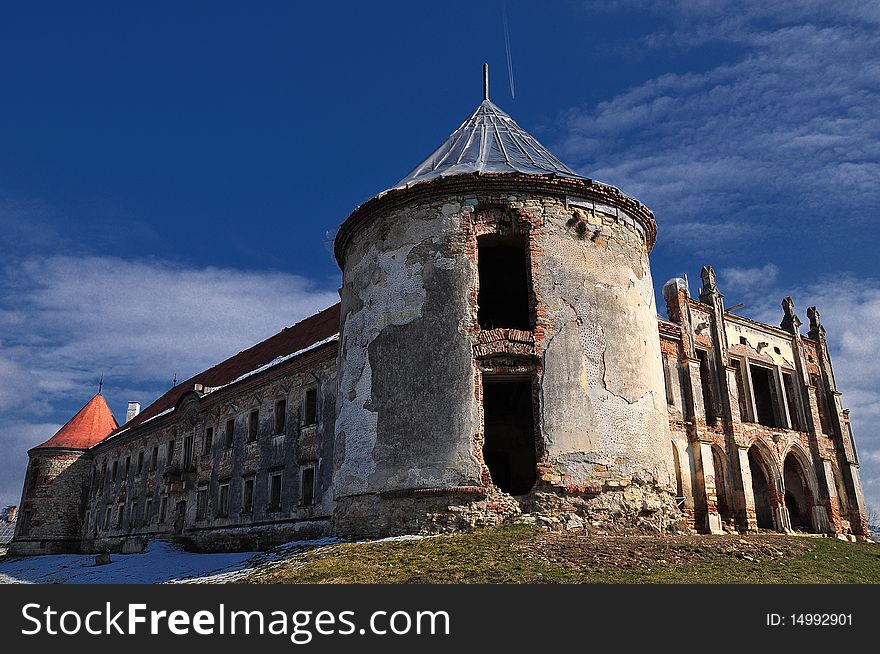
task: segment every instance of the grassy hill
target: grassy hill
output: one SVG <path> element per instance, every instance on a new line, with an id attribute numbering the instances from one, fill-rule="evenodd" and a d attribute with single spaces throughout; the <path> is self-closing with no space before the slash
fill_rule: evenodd
<path id="1" fill-rule="evenodd" d="M 238 580 L 251 583 L 880 583 L 880 544 L 842 542 L 835 539 L 768 534 L 741 536 L 589 536 L 572 533 L 545 532 L 523 525 L 425 538 L 331 545 L 255 565 Z"/>

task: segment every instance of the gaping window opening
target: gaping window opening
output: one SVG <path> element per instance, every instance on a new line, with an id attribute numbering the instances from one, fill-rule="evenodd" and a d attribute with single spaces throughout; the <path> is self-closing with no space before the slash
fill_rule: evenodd
<path id="1" fill-rule="evenodd" d="M 756 410 L 755 422 L 773 428 L 779 427 L 776 415 L 777 392 L 772 370 L 761 366 L 750 365 L 750 370 Z"/>
<path id="2" fill-rule="evenodd" d="M 274 427 L 273 434 L 284 434 L 286 430 L 286 416 L 287 404 L 285 399 L 281 399 L 275 402 L 274 423 Z"/>
<path id="3" fill-rule="evenodd" d="M 232 449 L 234 441 L 235 421 L 234 419 L 228 419 L 225 425 L 224 444 L 225 449 Z"/>
<path id="4" fill-rule="evenodd" d="M 246 514 L 252 513 L 253 509 L 254 487 L 254 477 L 250 477 L 243 480 L 242 497 L 242 504 L 241 513 Z"/>
<path id="5" fill-rule="evenodd" d="M 219 483 L 219 489 L 217 509 L 216 513 L 218 517 L 224 517 L 228 516 L 229 508 L 229 490 L 230 486 L 228 482 Z"/>
<path id="6" fill-rule="evenodd" d="M 168 441 L 167 446 L 167 452 L 165 466 L 170 466 L 173 462 L 174 455 L 175 449 L 175 442 L 173 439 Z"/>
<path id="7" fill-rule="evenodd" d="M 183 465 L 185 469 L 190 469 L 193 464 L 193 443 L 194 439 L 192 434 L 187 434 L 184 438 Z"/>
<path id="8" fill-rule="evenodd" d="M 270 474 L 269 481 L 269 511 L 279 511 L 281 507 L 282 474 L 280 472 L 276 473 Z"/>
<path id="9" fill-rule="evenodd" d="M 144 452 L 142 449 L 138 454 L 136 475 L 141 475 L 143 471 L 144 457 Z"/>
<path id="10" fill-rule="evenodd" d="M 312 388 L 307 390 L 305 394 L 303 414 L 304 417 L 303 426 L 310 426 L 317 423 L 317 388 Z"/>
<path id="11" fill-rule="evenodd" d="M 313 505 L 315 501 L 315 469 L 312 467 L 302 468 L 301 475 L 301 504 L 306 506 Z"/>
<path id="12" fill-rule="evenodd" d="M 207 496 L 208 490 L 206 486 L 201 486 L 197 489 L 196 508 L 196 519 L 200 520 L 206 518 L 207 506 Z"/>
<path id="13" fill-rule="evenodd" d="M 533 329 L 530 305 L 530 279 L 527 237 L 519 235 L 507 235 L 488 234 L 478 238 L 478 274 L 479 282 L 478 305 L 478 321 L 481 329 L 511 328 L 527 331 Z"/>
<path id="14" fill-rule="evenodd" d="M 523 495 L 530 492 L 536 481 L 537 456 L 536 451 L 532 384 L 530 379 L 500 377 L 495 379 L 484 377 L 483 386 L 484 438 L 483 457 L 493 482 L 500 489 L 513 495 Z"/>
<path id="15" fill-rule="evenodd" d="M 259 414 L 258 410 L 254 410 L 249 413 L 248 424 L 248 442 L 255 442 L 258 436 L 259 418 Z"/>
<path id="16" fill-rule="evenodd" d="M 213 446 L 214 428 L 212 427 L 207 427 L 205 430 L 203 444 L 203 455 L 210 455 Z"/>
<path id="17" fill-rule="evenodd" d="M 158 461 L 159 447 L 155 445 L 152 450 L 151 463 L 150 471 L 156 471 L 158 465 Z"/>

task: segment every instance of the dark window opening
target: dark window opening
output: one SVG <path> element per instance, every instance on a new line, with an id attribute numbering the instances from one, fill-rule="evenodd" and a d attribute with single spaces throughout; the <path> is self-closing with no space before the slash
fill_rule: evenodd
<path id="1" fill-rule="evenodd" d="M 124 472 L 124 473 L 123 477 L 128 478 L 130 470 L 131 460 L 131 456 L 129 455 L 125 457 Z"/>
<path id="2" fill-rule="evenodd" d="M 213 445 L 213 437 L 214 431 L 213 427 L 208 427 L 205 431 L 203 445 L 203 455 L 210 455 Z"/>
<path id="3" fill-rule="evenodd" d="M 479 280 L 478 309 L 478 319 L 481 329 L 512 328 L 528 331 L 532 328 L 530 310 L 529 275 L 526 241 L 523 237 L 504 237 L 496 235 L 487 235 L 478 238 L 478 272 Z"/>
<path id="4" fill-rule="evenodd" d="M 226 421 L 225 430 L 225 441 L 224 445 L 225 449 L 229 449 L 233 447 L 234 439 L 235 422 L 233 418 Z"/>
<path id="5" fill-rule="evenodd" d="M 779 427 L 776 417 L 775 407 L 776 395 L 774 380 L 770 369 L 752 365 L 750 366 L 751 372 L 752 386 L 757 414 L 755 422 L 770 427 Z"/>
<path id="6" fill-rule="evenodd" d="M 228 516 L 229 500 L 229 483 L 224 483 L 219 485 L 219 495 L 217 509 L 217 517 L 224 517 Z"/>
<path id="7" fill-rule="evenodd" d="M 699 365 L 700 377 L 705 415 L 707 422 L 713 421 L 716 416 L 716 412 L 714 408 L 713 395 L 714 397 L 712 378 L 708 360 L 708 352 L 701 350 L 695 350 L 699 361 Z"/>
<path id="8" fill-rule="evenodd" d="M 253 502 L 254 480 L 252 477 L 244 480 L 243 484 L 242 503 L 241 513 L 250 514 L 253 509 Z"/>
<path id="9" fill-rule="evenodd" d="M 159 523 L 165 523 L 167 518 L 167 496 L 163 496 L 160 498 Z"/>
<path id="10" fill-rule="evenodd" d="M 283 434 L 286 430 L 286 400 L 282 399 L 277 401 L 275 404 L 274 423 L 274 434 Z"/>
<path id="11" fill-rule="evenodd" d="M 748 453 L 750 471 L 752 480 L 752 487 L 756 513 L 757 527 L 764 529 L 774 529 L 772 513 L 770 506 L 769 491 L 767 479 L 761 466 L 756 459 L 751 447 Z"/>
<path id="12" fill-rule="evenodd" d="M 257 410 L 255 410 L 250 412 L 248 422 L 248 441 L 253 442 L 257 440 L 258 434 L 259 418 L 259 414 Z"/>
<path id="13" fill-rule="evenodd" d="M 514 495 L 527 494 L 536 482 L 536 455 L 532 389 L 530 381 L 484 381 L 483 392 L 484 430 L 485 437 L 483 449 L 483 456 L 494 484 L 504 491 Z"/>
<path id="14" fill-rule="evenodd" d="M 301 503 L 304 505 L 313 505 L 315 500 L 315 472 L 314 468 L 305 468 L 302 470 L 301 481 Z"/>
<path id="15" fill-rule="evenodd" d="M 307 426 L 316 424 L 317 420 L 317 388 L 313 388 L 306 391 L 304 406 L 304 425 Z"/>
<path id="16" fill-rule="evenodd" d="M 791 428 L 798 431 L 804 431 L 803 423 L 800 418 L 800 413 L 798 409 L 797 392 L 793 374 L 784 372 L 782 374 L 788 406 L 789 417 Z"/>
<path id="17" fill-rule="evenodd" d="M 143 450 L 138 453 L 137 465 L 137 469 L 136 474 L 141 475 L 143 471 L 144 456 L 144 452 Z"/>
<path id="18" fill-rule="evenodd" d="M 115 523 L 115 528 L 117 529 L 121 528 L 123 522 L 124 510 L 124 504 L 119 504 L 117 508 L 116 518 Z"/>
<path id="19" fill-rule="evenodd" d="M 109 530 L 110 528 L 111 521 L 112 507 L 108 506 L 106 509 L 105 513 L 104 526 L 104 530 Z"/>
<path id="20" fill-rule="evenodd" d="M 203 519 L 206 517 L 207 505 L 207 488 L 201 487 L 197 489 L 196 508 L 196 519 Z"/>
<path id="21" fill-rule="evenodd" d="M 143 523 L 147 525 L 151 524 L 152 519 L 153 498 L 148 498 L 145 503 L 145 511 Z"/>
<path id="22" fill-rule="evenodd" d="M 192 465 L 193 455 L 193 437 L 190 433 L 184 437 L 184 449 L 183 456 L 184 458 L 183 465 L 185 469 L 189 469 Z"/>
<path id="23" fill-rule="evenodd" d="M 170 466 L 173 462 L 175 447 L 175 440 L 170 440 L 167 444 L 166 466 Z"/>
<path id="24" fill-rule="evenodd" d="M 281 509 L 281 498 L 282 476 L 280 473 L 270 475 L 269 484 L 269 511 L 277 511 Z"/>
<path id="25" fill-rule="evenodd" d="M 151 465 L 151 471 L 155 471 L 157 469 L 159 448 L 158 446 L 154 446 L 152 450 Z"/>
<path id="26" fill-rule="evenodd" d="M 119 461 L 118 460 L 114 460 L 112 467 L 111 478 L 111 483 L 115 483 L 117 478 L 118 468 Z"/>
<path id="27" fill-rule="evenodd" d="M 742 336 L 740 336 L 739 339 L 740 344 L 748 346 L 749 344 L 748 340 L 746 337 Z"/>

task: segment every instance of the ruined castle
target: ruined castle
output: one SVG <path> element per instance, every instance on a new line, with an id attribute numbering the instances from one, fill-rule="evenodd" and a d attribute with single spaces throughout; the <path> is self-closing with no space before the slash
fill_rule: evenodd
<path id="1" fill-rule="evenodd" d="M 819 314 L 812 306 L 805 335 L 790 298 L 784 301 L 780 327 L 762 324 L 727 311 L 712 268 L 704 267 L 699 297 L 692 297 L 684 280 L 672 279 L 663 288 L 666 318 L 657 315 L 649 258 L 657 231 L 652 211 L 614 187 L 577 175 L 490 101 L 486 82 L 483 101 L 444 144 L 400 182 L 356 208 L 339 227 L 334 252 L 342 271 L 341 302 L 180 383 L 143 410 L 134 402 L 120 427 L 99 392 L 51 439 L 31 450 L 12 553 L 138 550 L 149 537 L 178 537 L 203 550 L 267 547 L 280 542 L 332 534 L 348 537 L 437 532 L 518 520 L 555 528 L 613 531 L 618 528 L 689 529 L 707 533 L 800 530 L 857 539 L 867 536 L 864 501 L 848 411 L 842 407 Z"/>

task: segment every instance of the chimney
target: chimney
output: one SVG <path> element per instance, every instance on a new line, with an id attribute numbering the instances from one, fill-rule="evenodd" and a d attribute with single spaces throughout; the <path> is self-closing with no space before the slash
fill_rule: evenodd
<path id="1" fill-rule="evenodd" d="M 128 406 L 126 416 L 126 422 L 128 422 L 138 415 L 140 412 L 141 407 L 139 402 L 128 402 Z"/>

